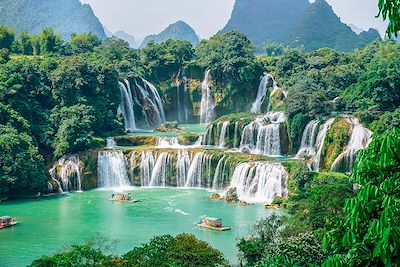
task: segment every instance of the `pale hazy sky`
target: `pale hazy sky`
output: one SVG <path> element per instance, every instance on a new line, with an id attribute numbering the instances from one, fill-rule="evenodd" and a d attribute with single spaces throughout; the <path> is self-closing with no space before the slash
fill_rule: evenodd
<path id="1" fill-rule="evenodd" d="M 196 32 L 203 38 L 208 38 L 214 34 L 224 26 L 229 19 L 234 4 L 234 0 L 81 0 L 81 2 L 90 4 L 102 23 L 112 32 L 122 30 L 133 35 L 138 38 L 162 31 L 166 26 L 179 20 L 183 20 L 193 27 Z M 381 19 L 374 18 L 377 13 L 377 4 L 378 0 L 327 0 L 333 7 L 338 16 L 346 23 L 352 23 L 357 26 L 366 29 L 371 27 L 378 28 L 382 35 L 384 34 L 386 25 Z M 266 16 L 268 16 L 268 10 L 266 10 Z"/>

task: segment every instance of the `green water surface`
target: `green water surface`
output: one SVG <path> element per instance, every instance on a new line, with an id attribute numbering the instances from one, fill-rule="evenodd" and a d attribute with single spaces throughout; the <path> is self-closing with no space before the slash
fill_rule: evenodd
<path id="1" fill-rule="evenodd" d="M 96 236 L 97 233 L 118 240 L 117 253 L 122 254 L 143 243 L 147 242 L 155 235 L 171 234 L 176 235 L 183 232 L 192 233 L 221 251 L 233 263 L 237 262 L 237 250 L 235 246 L 238 238 L 248 235 L 250 226 L 260 219 L 271 214 L 261 205 L 244 206 L 230 204 L 220 201 L 209 200 L 210 192 L 203 190 L 187 190 L 170 188 L 158 189 L 142 189 L 133 190 L 134 198 L 140 199 L 140 203 L 114 203 L 107 200 L 111 193 L 102 191 L 95 191 L 80 193 L 74 193 L 59 197 L 48 199 L 41 199 L 29 201 L 16 201 L 0 203 L 0 215 L 9 215 L 17 218 L 20 224 L 12 228 L 0 230 L 0 266 L 25 266 L 44 254 L 50 254 L 60 251 L 66 246 L 77 243 L 81 243 Z M 232 227 L 232 231 L 224 232 L 216 232 L 199 228 L 194 225 L 198 218 L 204 215 L 223 218 L 224 225 Z"/>

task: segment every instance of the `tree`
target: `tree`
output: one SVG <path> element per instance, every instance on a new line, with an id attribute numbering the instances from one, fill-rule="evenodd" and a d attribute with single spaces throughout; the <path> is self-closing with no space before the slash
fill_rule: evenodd
<path id="1" fill-rule="evenodd" d="M 226 262 L 223 257 L 221 252 L 214 249 L 205 242 L 196 239 L 193 235 L 187 234 L 180 234 L 179 236 L 173 237 L 169 235 L 159 236 L 154 238 L 148 243 L 134 249 L 123 256 L 122 260 L 127 262 L 127 265 L 133 267 L 138 266 L 142 267 L 163 266 L 210 266 L 208 267 L 226 265 Z"/>
<path id="2" fill-rule="evenodd" d="M 19 41 L 22 54 L 27 55 L 32 55 L 34 51 L 33 50 L 33 46 L 31 38 L 27 32 L 23 31 L 20 34 L 20 36 Z"/>
<path id="3" fill-rule="evenodd" d="M 93 136 L 92 125 L 95 121 L 95 118 L 93 114 L 93 109 L 85 105 L 75 105 L 70 107 L 56 108 L 52 115 L 51 119 L 56 130 L 55 139 L 53 143 L 54 153 L 55 157 L 62 157 L 64 154 L 73 153 L 86 150 L 95 147 L 99 145 Z"/>
<path id="4" fill-rule="evenodd" d="M 71 35 L 71 39 L 69 43 L 71 47 L 73 53 L 76 54 L 88 52 L 92 52 L 93 51 L 95 47 L 99 46 L 101 43 L 100 39 L 96 35 L 92 33 L 80 34 L 72 33 Z"/>
<path id="5" fill-rule="evenodd" d="M 378 16 L 381 16 L 384 20 L 389 19 L 389 24 L 386 32 L 389 37 L 389 38 L 393 36 L 397 37 L 399 32 L 400 32 L 400 4 L 398 0 L 379 0 L 378 5 L 379 9 L 379 13 Z"/>
<path id="6" fill-rule="evenodd" d="M 400 179 L 400 129 L 396 128 L 380 136 L 375 135 L 372 142 L 366 150 L 360 152 L 353 174 L 354 183 L 358 184 L 360 188 L 356 197 L 347 201 L 344 210 L 344 217 L 324 238 L 324 248 L 329 250 L 333 255 L 324 263 L 326 267 L 343 265 L 350 266 L 398 266 L 400 262 L 400 191 L 399 183 Z"/>
<path id="7" fill-rule="evenodd" d="M 39 154 L 38 149 L 34 144 L 33 139 L 25 132 L 19 132 L 13 127 L 0 124 L 0 152 L 0 197 L 13 197 L 30 196 L 38 192 L 43 192 L 48 189 L 46 183 L 50 178 L 45 168 L 43 157 Z"/>
<path id="8" fill-rule="evenodd" d="M 63 45 L 62 40 L 60 36 L 55 34 L 53 29 L 48 27 L 43 29 L 41 34 L 39 35 L 40 49 L 40 54 L 44 54 L 57 53 L 61 52 L 62 46 Z"/>
<path id="9" fill-rule="evenodd" d="M 5 26 L 1 26 L 0 24 L 0 49 L 4 49 L 3 48 L 10 50 L 14 41 L 15 37 L 15 32 L 11 29 Z"/>

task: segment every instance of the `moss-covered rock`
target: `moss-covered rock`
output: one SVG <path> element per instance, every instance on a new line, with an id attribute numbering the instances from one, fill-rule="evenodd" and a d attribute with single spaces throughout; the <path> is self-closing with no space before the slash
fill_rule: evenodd
<path id="1" fill-rule="evenodd" d="M 117 146 L 153 146 L 157 145 L 158 140 L 157 137 L 153 136 L 118 136 L 114 138 L 115 143 L 116 141 Z"/>
<path id="2" fill-rule="evenodd" d="M 98 151 L 92 150 L 80 154 L 79 158 L 81 163 L 80 165 L 82 181 L 82 190 L 87 190 L 96 188 L 98 184 L 97 177 L 97 167 Z"/>
<path id="3" fill-rule="evenodd" d="M 328 131 L 326 135 L 321 156 L 321 171 L 329 171 L 332 165 L 335 160 L 342 152 L 347 145 L 350 139 L 352 132 L 352 128 L 350 124 L 345 117 L 337 117 L 331 127 Z"/>
<path id="4" fill-rule="evenodd" d="M 183 133 L 179 135 L 178 140 L 179 144 L 182 145 L 191 145 L 195 144 L 198 139 L 199 139 L 199 135 L 192 133 Z"/>

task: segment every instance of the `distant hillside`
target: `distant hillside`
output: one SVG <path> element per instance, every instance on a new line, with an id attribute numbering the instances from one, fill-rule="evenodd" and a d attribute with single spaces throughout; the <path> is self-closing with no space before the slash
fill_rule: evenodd
<path id="1" fill-rule="evenodd" d="M 118 31 L 113 34 L 113 35 L 123 40 L 124 40 L 130 44 L 128 45 L 132 48 L 138 48 L 139 45 L 138 44 L 134 36 L 131 35 L 123 31 Z"/>
<path id="2" fill-rule="evenodd" d="M 236 0 L 231 17 L 227 24 L 219 33 L 222 33 L 234 30 L 237 30 L 245 34 L 250 40 L 256 44 L 259 50 L 263 50 L 263 46 L 266 41 L 278 43 L 286 43 L 290 34 L 298 23 L 303 13 L 310 5 L 308 0 Z"/>
<path id="3" fill-rule="evenodd" d="M 364 46 L 379 37 L 377 30 L 371 29 L 367 32 L 363 32 L 358 36 L 350 27 L 341 22 L 340 18 L 335 14 L 331 6 L 324 0 L 316 0 L 304 13 L 299 23 L 295 28 L 290 37 L 289 44 L 293 46 L 298 46 L 303 45 L 306 51 L 311 51 L 323 47 L 328 47 L 343 51 L 350 51 Z"/>
<path id="4" fill-rule="evenodd" d="M 141 45 L 141 47 L 145 47 L 149 43 L 153 41 L 156 43 L 159 43 L 167 41 L 168 39 L 181 40 L 189 41 L 191 44 L 196 45 L 198 44 L 200 40 L 196 33 L 189 25 L 182 21 L 179 21 L 175 23 L 170 25 L 164 30 L 160 33 L 155 35 L 150 35 L 145 38 Z"/>
<path id="5" fill-rule="evenodd" d="M 379 33 L 374 28 L 364 32 L 352 24 L 353 30 L 347 25 L 342 23 L 329 4 L 323 0 L 317 0 L 311 5 L 308 0 L 236 0 L 231 17 L 227 24 L 219 33 L 237 30 L 245 34 L 256 46 L 258 52 L 264 52 L 264 44 L 267 42 L 280 43 L 297 47 L 302 45 L 308 52 L 323 47 L 330 47 L 342 51 L 348 51 L 365 46 L 368 43 L 380 37 Z"/>
<path id="6" fill-rule="evenodd" d="M 15 29 L 19 32 L 24 30 L 32 34 L 39 34 L 44 27 L 52 27 L 58 33 L 62 35 L 63 39 L 70 39 L 70 32 L 83 33 L 93 32 L 102 39 L 106 38 L 103 27 L 98 19 L 94 14 L 90 6 L 86 4 L 81 4 L 80 0 L 0 0 L 0 24 L 6 25 Z"/>

